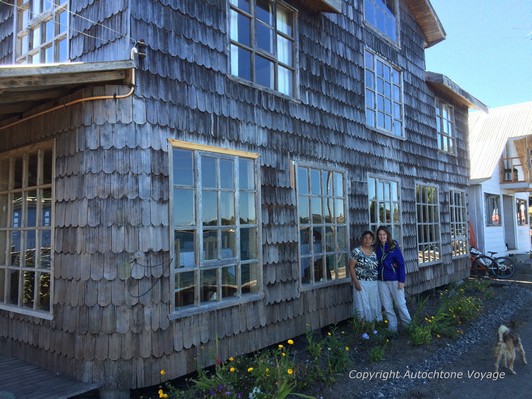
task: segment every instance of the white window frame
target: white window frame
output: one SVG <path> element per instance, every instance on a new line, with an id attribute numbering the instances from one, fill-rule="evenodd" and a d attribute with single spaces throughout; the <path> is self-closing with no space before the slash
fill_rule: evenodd
<path id="1" fill-rule="evenodd" d="M 230 43 L 229 71 L 231 75 L 238 78 L 292 97 L 297 96 L 298 75 L 297 40 L 297 10 L 286 3 L 278 0 L 267 0 L 271 8 L 270 21 L 266 21 L 263 14 L 257 12 L 256 0 L 249 0 L 249 7 L 242 8 L 238 0 L 229 0 L 229 9 L 228 28 Z M 249 34 L 239 35 L 238 29 L 241 22 L 245 26 L 248 21 Z M 267 75 L 257 72 L 263 67 L 269 65 L 270 69 Z M 264 42 L 265 34 L 268 30 L 272 34 L 269 43 Z M 244 62 L 245 69 L 240 67 L 240 62 Z"/>
<path id="2" fill-rule="evenodd" d="M 370 49 L 366 47 L 364 56 L 365 84 L 365 110 L 366 126 L 370 128 L 389 135 L 402 138 L 404 137 L 404 120 L 403 75 L 401 70 L 386 60 Z"/>
<path id="3" fill-rule="evenodd" d="M 401 209 L 401 204 L 400 181 L 383 176 L 369 174 L 368 177 L 368 201 L 369 229 L 375 233 L 379 226 L 386 226 L 394 239 L 402 246 L 402 232 Z"/>
<path id="4" fill-rule="evenodd" d="M 16 5 L 14 23 L 15 40 L 14 50 L 15 64 L 37 64 L 67 62 L 69 58 L 69 9 L 70 5 L 68 0 L 14 0 Z"/>
<path id="5" fill-rule="evenodd" d="M 436 117 L 437 135 L 438 149 L 443 152 L 451 154 L 456 154 L 456 134 L 455 127 L 454 108 L 444 101 L 437 99 L 436 102 Z"/>
<path id="6" fill-rule="evenodd" d="M 169 140 L 171 182 L 170 209 L 172 253 L 174 264 L 172 284 L 174 311 L 176 317 L 233 305 L 262 298 L 262 248 L 260 212 L 260 166 L 258 160 L 258 154 L 184 142 L 177 140 Z M 191 154 L 191 170 L 193 174 L 188 183 L 177 182 L 173 152 L 181 150 Z M 190 194 L 189 206 L 193 208 L 188 222 L 176 221 L 178 214 L 177 208 L 188 206 L 185 200 L 177 204 L 176 190 Z M 244 256 L 245 251 L 242 247 L 242 231 L 254 234 L 254 248 L 247 248 L 257 256 Z M 224 202 L 221 197 L 233 201 L 234 217 L 231 223 L 221 215 Z M 245 183 L 240 173 L 241 161 L 253 166 L 253 174 Z M 215 173 L 208 176 L 202 174 L 202 161 L 215 161 Z M 246 222 L 242 221 L 244 207 L 254 207 L 255 220 Z M 209 201 L 209 198 L 219 204 L 216 212 L 207 213 L 202 201 Z M 188 241 L 190 248 L 183 250 L 176 237 L 193 237 Z M 213 177 L 217 185 L 212 187 L 203 186 L 203 178 Z M 206 280 L 214 278 L 214 291 L 206 285 L 202 288 L 202 277 Z M 223 174 L 221 164 L 231 165 L 231 174 Z M 242 278 L 249 273 L 250 278 L 245 284 L 250 288 L 243 290 Z M 214 217 L 216 224 L 203 223 L 203 217 Z M 234 284 L 224 284 L 224 274 L 234 280 Z M 230 187 L 220 182 L 234 181 L 234 186 Z M 191 286 L 179 288 L 180 283 L 190 282 Z M 186 291 L 192 288 L 192 295 L 185 296 Z M 244 203 L 246 196 L 249 202 Z"/>
<path id="7" fill-rule="evenodd" d="M 420 183 L 416 183 L 416 216 L 418 265 L 423 266 L 438 263 L 442 261 L 441 243 L 440 212 L 439 189 L 436 185 Z"/>
<path id="8" fill-rule="evenodd" d="M 399 2 L 396 0 L 364 0 L 364 20 L 366 24 L 387 40 L 395 44 L 399 44 L 400 32 L 400 21 Z M 379 22 L 384 22 L 384 26 L 379 26 Z"/>
<path id="9" fill-rule="evenodd" d="M 313 164 L 293 162 L 296 184 L 298 217 L 300 282 L 303 289 L 322 284 L 332 284 L 345 280 L 348 276 L 347 271 L 349 251 L 349 238 L 347 172 L 339 168 Z"/>
<path id="10" fill-rule="evenodd" d="M 0 205 L 4 210 L 0 215 L 0 308 L 41 318 L 52 319 L 52 310 L 54 266 L 54 216 L 55 186 L 54 182 L 55 170 L 55 146 L 53 141 L 42 143 L 0 155 Z M 12 285 L 16 282 L 17 286 Z"/>
<path id="11" fill-rule="evenodd" d="M 451 249 L 452 259 L 469 255 L 468 234 L 467 210 L 466 195 L 465 191 L 453 189 L 449 193 L 449 202 L 451 237 Z"/>

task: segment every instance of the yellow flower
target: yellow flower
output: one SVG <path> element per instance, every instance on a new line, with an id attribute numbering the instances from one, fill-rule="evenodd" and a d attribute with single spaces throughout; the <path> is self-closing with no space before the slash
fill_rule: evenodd
<path id="1" fill-rule="evenodd" d="M 282 356 L 286 356 L 286 352 L 285 354 L 283 351 Z"/>
<path id="2" fill-rule="evenodd" d="M 255 369 L 253 367 L 249 367 L 247 370 L 249 372 L 251 372 Z"/>
<path id="3" fill-rule="evenodd" d="M 164 369 L 160 370 L 160 375 L 164 376 L 166 373 Z"/>
<path id="4" fill-rule="evenodd" d="M 281 344 L 279 344 L 278 347 L 280 349 L 282 349 L 284 346 Z"/>
<path id="5" fill-rule="evenodd" d="M 228 360 L 232 362 L 233 360 L 234 362 L 234 358 L 232 357 L 231 356 Z"/>
<path id="6" fill-rule="evenodd" d="M 293 370 L 292 369 L 288 369 L 287 372 L 290 376 L 291 375 L 293 374 Z"/>
<path id="7" fill-rule="evenodd" d="M 388 322 L 388 320 L 384 320 L 384 323 L 387 324 Z"/>
<path id="8" fill-rule="evenodd" d="M 328 336 L 331 336 L 332 335 L 331 332 L 328 332 Z"/>
<path id="9" fill-rule="evenodd" d="M 160 388 L 158 392 L 159 398 L 168 398 L 168 396 L 165 392 L 164 394 L 164 391 L 161 389 Z"/>
<path id="10" fill-rule="evenodd" d="M 350 349 L 347 345 L 345 348 L 346 351 L 349 351 Z"/>
<path id="11" fill-rule="evenodd" d="M 232 373 L 236 371 L 237 370 L 233 367 L 230 367 L 229 371 Z"/>
<path id="12" fill-rule="evenodd" d="M 290 339 L 286 342 L 290 345 L 293 345 L 294 343 L 295 342 L 291 339 Z"/>

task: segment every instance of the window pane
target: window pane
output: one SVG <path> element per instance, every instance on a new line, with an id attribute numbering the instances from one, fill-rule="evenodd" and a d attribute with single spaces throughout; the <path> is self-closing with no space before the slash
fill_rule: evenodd
<path id="1" fill-rule="evenodd" d="M 255 81 L 259 84 L 266 87 L 273 89 L 274 87 L 274 66 L 273 62 L 268 60 L 256 54 L 255 59 Z"/>
<path id="2" fill-rule="evenodd" d="M 273 53 L 273 43 L 274 35 L 273 28 L 264 24 L 258 21 L 256 24 L 256 47 L 271 54 Z"/>
<path id="3" fill-rule="evenodd" d="M 202 172 L 201 170 L 202 180 L 202 186 L 205 188 L 217 188 L 216 180 L 217 182 L 216 159 L 208 156 L 203 156 L 201 159 L 201 164 Z"/>
<path id="4" fill-rule="evenodd" d="M 251 80 L 251 52 L 247 50 L 236 46 L 231 44 L 231 73 L 234 75 L 247 80 Z"/>
<path id="5" fill-rule="evenodd" d="M 226 159 L 220 159 L 220 187 L 223 188 L 230 189 L 234 188 L 234 180 L 235 172 L 233 166 L 233 161 Z"/>
<path id="6" fill-rule="evenodd" d="M 301 197 L 298 204 L 298 211 L 299 219 L 300 223 L 309 223 L 310 221 L 310 215 L 309 198 L 307 197 Z"/>
<path id="7" fill-rule="evenodd" d="M 222 251 L 221 258 L 223 259 L 235 257 L 237 256 L 237 250 L 236 252 L 237 244 L 236 233 L 235 229 L 223 229 L 222 232 Z"/>
<path id="8" fill-rule="evenodd" d="M 194 173 L 192 157 L 192 152 L 187 150 L 173 149 L 173 180 L 175 184 L 186 185 L 192 185 L 194 181 Z"/>
<path id="9" fill-rule="evenodd" d="M 242 228 L 240 236 L 240 254 L 241 260 L 245 260 L 256 259 L 258 256 L 258 237 L 257 228 Z"/>
<path id="10" fill-rule="evenodd" d="M 230 0 L 230 3 L 243 10 L 247 12 L 251 11 L 250 10 L 249 0 Z"/>
<path id="11" fill-rule="evenodd" d="M 194 304 L 194 289 L 195 285 L 194 278 L 194 272 L 187 272 L 183 273 L 176 273 L 175 278 L 175 307 L 182 307 L 192 305 Z"/>
<path id="12" fill-rule="evenodd" d="M 269 0 L 256 0 L 256 18 L 267 23 L 272 26 L 273 21 L 272 6 L 272 2 Z"/>
<path id="13" fill-rule="evenodd" d="M 206 260 L 214 260 L 218 259 L 218 248 L 219 248 L 217 231 L 209 230 L 203 230 L 203 236 L 204 258 Z"/>
<path id="14" fill-rule="evenodd" d="M 289 40 L 281 36 L 277 36 L 277 44 L 278 58 L 280 62 L 290 65 L 292 65 L 293 62 L 292 57 L 292 42 Z"/>
<path id="15" fill-rule="evenodd" d="M 245 46 L 251 46 L 251 20 L 247 17 L 231 9 L 230 16 L 231 20 L 230 32 L 230 36 L 231 40 L 235 41 Z"/>
<path id="16" fill-rule="evenodd" d="M 248 189 L 252 190 L 255 188 L 254 169 L 254 164 L 252 160 L 244 159 L 239 159 L 239 189 Z"/>
<path id="17" fill-rule="evenodd" d="M 294 71 L 278 65 L 278 91 L 286 95 L 293 96 L 293 79 Z"/>
<path id="18" fill-rule="evenodd" d="M 236 296 L 237 292 L 237 275 L 236 266 L 232 265 L 234 266 L 225 267 L 221 269 L 222 282 L 222 298 L 232 297 Z"/>
<path id="19" fill-rule="evenodd" d="M 279 5 L 277 7 L 277 28 L 279 31 L 291 36 L 293 32 L 293 26 L 292 13 L 287 9 Z"/>
<path id="20" fill-rule="evenodd" d="M 256 216 L 255 203 L 255 197 L 254 193 L 242 192 L 240 194 L 240 224 L 248 224 L 257 222 Z"/>
<path id="21" fill-rule="evenodd" d="M 254 293 L 258 292 L 258 268 L 257 264 L 253 263 L 254 264 L 246 264 L 242 265 L 241 270 L 242 270 L 241 275 L 242 293 Z"/>
<path id="22" fill-rule="evenodd" d="M 308 169 L 304 168 L 298 168 L 297 173 L 298 194 L 308 195 L 309 194 L 308 181 Z"/>
<path id="23" fill-rule="evenodd" d="M 183 231 L 176 230 L 174 233 L 174 240 L 176 256 L 177 260 L 176 264 L 178 268 L 193 268 L 195 265 L 195 245 L 194 241 L 195 234 L 193 230 L 189 230 Z"/>
<path id="24" fill-rule="evenodd" d="M 195 217 L 194 202 L 194 194 L 192 190 L 182 189 L 174 189 L 174 225 L 190 225 L 194 224 Z"/>
<path id="25" fill-rule="evenodd" d="M 220 192 L 220 217 L 222 225 L 236 225 L 235 214 L 235 200 L 233 192 Z"/>
<path id="26" fill-rule="evenodd" d="M 217 195 L 217 191 L 204 191 L 202 195 L 202 211 L 203 215 L 202 220 L 204 226 L 214 226 L 218 224 L 218 216 L 217 212 L 218 210 Z"/>

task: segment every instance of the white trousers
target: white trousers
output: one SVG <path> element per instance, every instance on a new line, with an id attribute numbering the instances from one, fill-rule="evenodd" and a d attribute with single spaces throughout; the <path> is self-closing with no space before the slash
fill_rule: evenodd
<path id="1" fill-rule="evenodd" d="M 378 281 L 379 292 L 382 304 L 384 308 L 389 325 L 388 328 L 391 332 L 397 332 L 398 322 L 394 309 L 394 303 L 399 313 L 403 326 L 407 326 L 412 321 L 406 304 L 405 294 L 404 289 L 398 289 L 398 281 Z"/>

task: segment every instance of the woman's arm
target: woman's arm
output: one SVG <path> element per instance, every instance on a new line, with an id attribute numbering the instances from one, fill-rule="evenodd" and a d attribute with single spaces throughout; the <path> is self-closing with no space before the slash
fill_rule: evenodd
<path id="1" fill-rule="evenodd" d="M 351 258 L 350 257 L 349 266 L 349 270 L 351 277 L 351 279 L 355 288 L 357 291 L 361 291 L 362 289 L 359 281 L 356 275 L 355 269 L 357 261 L 355 259 Z"/>

